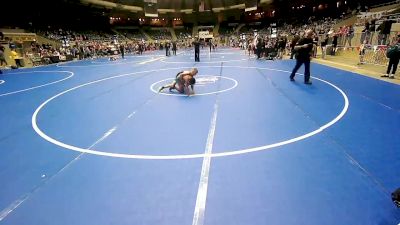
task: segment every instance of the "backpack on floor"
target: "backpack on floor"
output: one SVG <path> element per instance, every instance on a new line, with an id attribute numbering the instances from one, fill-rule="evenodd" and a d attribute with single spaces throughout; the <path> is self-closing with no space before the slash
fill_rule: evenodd
<path id="1" fill-rule="evenodd" d="M 400 208 L 400 188 L 399 188 L 393 192 L 392 195 L 392 199 L 396 206 Z"/>

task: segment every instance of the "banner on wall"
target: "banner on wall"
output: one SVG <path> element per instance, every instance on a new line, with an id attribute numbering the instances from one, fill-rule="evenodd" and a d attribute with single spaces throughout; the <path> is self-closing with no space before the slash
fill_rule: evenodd
<path id="1" fill-rule="evenodd" d="M 208 31 L 199 31 L 199 38 L 205 39 L 212 38 L 213 38 L 213 34 L 209 34 L 211 33 Z"/>

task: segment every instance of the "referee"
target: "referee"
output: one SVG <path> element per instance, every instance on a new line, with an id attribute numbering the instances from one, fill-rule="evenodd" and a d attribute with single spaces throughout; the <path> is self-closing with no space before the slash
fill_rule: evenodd
<path id="1" fill-rule="evenodd" d="M 310 85 L 312 84 L 310 80 L 310 64 L 313 47 L 313 41 L 312 37 L 314 33 L 312 33 L 314 32 L 310 29 L 306 31 L 305 36 L 298 41 L 294 48 L 294 49 L 297 53 L 296 62 L 296 64 L 290 76 L 290 81 L 295 81 L 294 78 L 296 73 L 303 63 L 305 67 L 304 79 L 304 83 Z"/>
<path id="2" fill-rule="evenodd" d="M 195 50 L 195 62 L 200 62 L 200 56 L 199 58 L 200 54 L 200 43 L 198 39 L 197 40 L 193 42 L 193 43 Z"/>

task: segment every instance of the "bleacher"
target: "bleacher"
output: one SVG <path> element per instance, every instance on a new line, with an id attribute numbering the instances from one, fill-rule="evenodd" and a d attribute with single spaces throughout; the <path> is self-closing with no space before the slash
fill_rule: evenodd
<path id="1" fill-rule="evenodd" d="M 153 29 L 155 30 L 150 29 L 148 30 L 146 30 L 146 33 L 152 38 L 150 39 L 156 40 L 160 40 L 158 41 L 165 40 L 172 40 L 171 32 L 167 29 Z"/>
<path id="2" fill-rule="evenodd" d="M 139 31 L 141 30 L 135 29 L 121 29 L 123 30 L 118 30 L 119 33 L 123 35 L 130 40 L 139 41 L 148 39 Z"/>
<path id="3" fill-rule="evenodd" d="M 106 30 L 102 31 L 98 30 L 73 30 L 54 29 L 50 30 L 50 29 L 45 30 L 41 29 L 37 29 L 39 30 L 35 30 L 36 33 L 45 37 L 52 40 L 59 41 L 63 40 L 64 38 L 65 37 L 71 41 L 79 40 L 82 41 L 109 41 L 114 37 L 112 36 L 117 35 L 120 39 L 124 39 L 125 37 L 116 34 L 111 31 Z"/>
<path id="4" fill-rule="evenodd" d="M 233 33 L 235 29 L 235 27 L 221 26 L 220 25 L 219 31 L 219 35 L 223 35 L 224 36 L 229 35 Z"/>
<path id="5" fill-rule="evenodd" d="M 186 28 L 183 27 L 179 28 L 175 28 L 175 33 L 177 37 L 178 40 L 184 40 L 192 37 L 192 32 L 190 28 Z"/>

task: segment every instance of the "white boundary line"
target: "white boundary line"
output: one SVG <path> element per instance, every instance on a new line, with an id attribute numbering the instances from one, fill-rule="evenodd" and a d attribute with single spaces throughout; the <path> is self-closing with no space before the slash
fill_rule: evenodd
<path id="1" fill-rule="evenodd" d="M 225 89 L 213 92 L 203 93 L 199 94 L 195 94 L 195 96 L 201 96 L 214 94 L 218 93 L 222 93 L 233 89 L 237 87 L 238 86 L 238 82 L 234 79 L 227 77 L 222 76 L 204 75 L 199 75 L 195 77 L 215 77 L 222 78 L 233 81 L 234 83 L 234 85 L 232 87 Z M 162 95 L 171 96 L 186 97 L 186 95 L 175 93 L 164 93 L 162 92 L 158 93 L 158 92 L 155 88 L 156 85 L 163 82 L 170 80 L 174 80 L 174 78 L 168 78 L 154 83 L 150 86 L 150 90 L 155 93 L 158 94 Z"/>
<path id="2" fill-rule="evenodd" d="M 96 61 L 90 61 L 90 63 L 99 65 L 102 64 L 100 65 L 107 64 L 114 64 L 118 63 L 118 61 L 127 61 L 126 57 L 125 59 L 122 59 L 122 58 L 117 61 L 110 61 L 109 58 L 107 59 L 104 60 L 106 61 L 97 61 L 100 59 L 96 59 Z"/>
<path id="3" fill-rule="evenodd" d="M 160 54 L 150 54 L 134 55 L 131 54 L 123 56 L 126 58 L 139 58 L 144 57 L 142 58 L 149 57 L 162 57 L 166 55 Z"/>
<path id="4" fill-rule="evenodd" d="M 213 52 L 209 53 L 207 50 L 207 53 L 200 53 L 200 58 L 201 56 L 205 57 L 209 57 L 211 55 L 237 55 L 237 53 L 235 52 L 228 52 L 224 53 L 220 52 Z M 194 55 L 194 51 L 189 52 L 182 55 L 186 56 L 192 56 Z"/>
<path id="5" fill-rule="evenodd" d="M 2 94 L 0 94 L 0 97 L 14 94 L 23 92 L 28 91 L 39 88 L 43 87 L 57 83 L 61 82 L 70 78 L 75 75 L 73 74 L 75 73 L 68 71 L 29 71 L 31 72 L 26 71 L 28 72 L 12 73 L 8 73 L 4 75 L 8 75 L 14 74 L 33 73 L 43 73 L 41 72 L 48 73 L 70 73 L 70 76 L 67 77 L 59 80 L 41 85 L 36 86 L 20 90 L 6 93 Z"/>
<path id="6" fill-rule="evenodd" d="M 106 61 L 98 61 L 99 59 L 94 60 L 96 61 L 91 61 L 92 64 L 99 65 L 115 65 L 132 63 L 139 62 L 137 63 L 149 61 L 151 60 L 163 58 L 163 56 L 136 56 L 138 57 L 147 58 L 151 58 L 144 61 L 142 61 L 136 60 L 138 61 L 130 60 L 129 63 L 127 58 L 126 55 L 124 59 L 121 58 L 116 61 L 110 61 L 107 57 Z M 134 57 L 128 57 L 131 58 L 136 58 Z M 119 61 L 123 61 L 124 62 L 119 62 Z M 106 58 L 101 58 L 104 59 Z"/>
<path id="7" fill-rule="evenodd" d="M 235 62 L 249 60 L 247 59 L 239 59 L 235 60 L 229 60 L 213 61 L 205 62 L 199 61 L 201 62 L 197 62 L 194 63 L 202 64 L 216 64 L 220 63 Z M 189 63 L 193 63 L 195 62 L 190 61 L 174 61 L 170 62 L 166 61 L 163 59 L 164 60 L 160 60 L 160 62 L 172 64 L 176 64 Z"/>
<path id="8" fill-rule="evenodd" d="M 133 61 L 129 61 L 127 62 L 124 58 L 125 62 L 119 62 L 111 61 L 107 63 L 108 62 L 99 62 L 91 61 L 89 62 L 93 64 L 91 65 L 69 65 L 69 64 L 81 62 L 85 62 L 85 60 L 73 61 L 61 64 L 57 64 L 56 67 L 64 68 L 62 67 L 71 68 L 79 68 L 92 67 L 107 66 L 118 65 L 135 64 L 139 65 L 154 61 L 164 58 L 162 57 L 154 57 L 150 56 L 147 58 L 152 58 L 151 60 L 147 60 L 139 61 L 141 60 Z M 93 59 L 96 60 L 98 59 Z"/>
<path id="9" fill-rule="evenodd" d="M 45 181 L 34 188 L 32 189 L 34 190 L 29 193 L 24 195 L 20 198 L 15 201 L 1 211 L 0 212 L 0 222 L 4 219 L 28 199 L 38 190 L 51 179 L 53 178 L 62 172 L 75 162 L 81 158 L 85 153 L 81 153 L 69 162 L 62 168 L 57 172 Z M 92 148 L 104 140 L 112 134 L 117 128 L 117 125 L 109 130 L 101 137 L 91 145 L 87 148 L 90 149 Z M 127 119 L 128 119 L 135 113 L 131 113 L 128 117 Z"/>
<path id="10" fill-rule="evenodd" d="M 74 61 L 62 64 L 57 64 L 56 67 L 63 68 L 77 68 L 94 67 L 107 66 L 116 65 L 120 65 L 133 64 L 142 62 L 144 61 L 139 61 L 121 62 L 117 62 L 113 63 L 113 62 L 106 64 L 108 63 L 104 63 L 94 64 L 94 63 L 90 65 L 68 65 L 71 64 L 81 62 L 85 62 L 85 60 L 80 60 L 78 61 Z"/>
<path id="11" fill-rule="evenodd" d="M 202 167 L 197 196 L 192 225 L 204 225 L 204 218 L 206 203 L 207 196 L 208 184 L 210 170 L 211 158 L 210 156 L 212 152 L 213 144 L 215 135 L 216 125 L 218 110 L 218 97 L 214 105 L 214 109 L 210 125 L 210 127 L 207 139 L 205 151 L 205 155 L 203 161 Z"/>
<path id="12" fill-rule="evenodd" d="M 120 158 L 140 159 L 157 160 L 185 159 L 200 158 L 207 156 L 204 154 L 173 155 L 139 155 L 116 153 L 112 153 L 87 149 L 82 148 L 63 143 L 49 136 L 42 131 L 40 129 L 37 124 L 37 117 L 40 110 L 51 101 L 64 94 L 74 90 L 91 84 L 100 82 L 118 77 L 131 76 L 137 74 L 170 70 L 174 69 L 193 68 L 191 67 L 179 67 L 175 68 L 169 68 L 137 72 L 119 75 L 113 77 L 105 78 L 80 85 L 62 92 L 50 98 L 41 104 L 35 111 L 32 116 L 32 120 L 31 120 L 33 129 L 43 138 L 49 142 L 64 148 L 75 151 L 92 154 Z M 226 150 L 223 152 L 210 154 L 209 157 L 219 157 L 236 155 L 254 152 L 261 151 L 289 144 L 308 138 L 321 132 L 328 128 L 340 120 L 346 113 L 349 107 L 349 101 L 347 95 L 340 88 L 329 82 L 313 76 L 313 79 L 318 80 L 327 84 L 339 91 L 344 99 L 344 107 L 338 116 L 326 124 L 313 131 L 291 139 L 267 145 L 256 147 L 237 150 Z M 251 68 L 263 70 L 278 71 L 287 73 L 291 73 L 291 71 L 287 71 L 275 69 L 256 67 L 230 66 L 222 66 L 225 68 L 240 68 L 247 69 Z M 220 68 L 220 66 L 200 66 L 199 68 L 209 68 L 211 67 Z M 298 73 L 296 74 L 303 75 Z"/>

